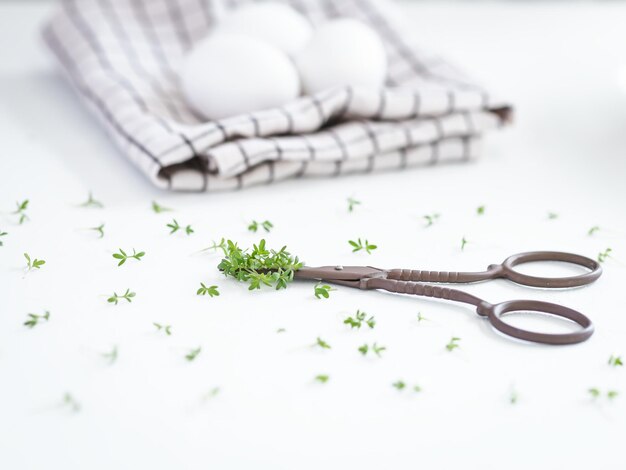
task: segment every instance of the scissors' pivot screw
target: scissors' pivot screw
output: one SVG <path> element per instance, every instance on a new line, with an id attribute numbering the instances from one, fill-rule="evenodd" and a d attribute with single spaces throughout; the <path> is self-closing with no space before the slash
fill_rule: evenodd
<path id="1" fill-rule="evenodd" d="M 334 269 L 338 271 L 345 269 L 342 267 L 344 266 L 339 265 L 336 265 Z"/>

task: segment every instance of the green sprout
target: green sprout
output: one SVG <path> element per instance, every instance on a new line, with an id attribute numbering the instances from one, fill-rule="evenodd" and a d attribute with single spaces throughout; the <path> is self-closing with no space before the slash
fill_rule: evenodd
<path id="1" fill-rule="evenodd" d="M 88 192 L 88 200 L 78 206 L 83 207 L 87 207 L 102 208 L 105 206 L 100 202 L 98 201 L 93 198 L 92 192 Z"/>
<path id="2" fill-rule="evenodd" d="M 185 359 L 190 362 L 191 362 L 196 359 L 196 357 L 200 354 L 201 350 L 201 347 L 196 347 L 198 348 L 191 349 L 188 354 L 185 355 Z"/>
<path id="3" fill-rule="evenodd" d="M 518 402 L 519 397 L 517 392 L 513 387 L 510 392 L 509 399 L 510 404 L 514 405 L 515 404 Z"/>
<path id="4" fill-rule="evenodd" d="M 21 226 L 25 221 L 29 220 L 29 218 L 26 213 L 27 207 L 28 209 L 29 200 L 27 199 L 21 202 L 16 202 L 16 210 L 11 213 L 19 216 L 18 222 Z"/>
<path id="5" fill-rule="evenodd" d="M 29 313 L 27 314 L 28 318 L 27 319 L 23 324 L 25 326 L 31 329 L 38 325 L 40 321 L 43 321 L 48 322 L 50 317 L 50 312 L 45 310 L 44 314 L 40 315 Z"/>
<path id="6" fill-rule="evenodd" d="M 173 209 L 162 206 L 155 201 L 152 201 L 152 210 L 156 213 L 158 214 L 159 213 L 173 211 L 171 210 Z"/>
<path id="7" fill-rule="evenodd" d="M 87 230 L 89 230 L 97 232 L 99 234 L 98 238 L 103 238 L 104 236 L 104 228 L 105 224 L 104 223 L 96 227 L 92 227 Z"/>
<path id="8" fill-rule="evenodd" d="M 170 234 L 172 234 L 184 228 L 176 221 L 176 219 L 172 219 L 172 223 L 166 224 L 167 227 L 171 229 Z M 184 227 L 185 234 L 189 235 L 195 232 L 191 226 L 192 225 L 187 225 Z"/>
<path id="9" fill-rule="evenodd" d="M 212 245 L 208 247 L 201 250 L 200 251 L 202 252 L 211 250 L 216 251 L 220 248 L 225 255 L 227 252 L 227 245 L 224 238 L 221 238 L 220 242 L 218 244 L 214 241 L 212 241 Z"/>
<path id="10" fill-rule="evenodd" d="M 446 349 L 451 352 L 460 347 L 461 346 L 457 343 L 462 339 L 458 337 L 452 337 L 446 346 Z"/>
<path id="11" fill-rule="evenodd" d="M 364 322 L 370 329 L 373 329 L 376 323 L 373 315 L 366 319 L 367 313 L 357 310 L 356 314 L 352 317 L 348 317 L 342 322 L 348 325 L 352 328 L 360 329 Z"/>
<path id="12" fill-rule="evenodd" d="M 329 378 L 330 378 L 329 375 L 324 374 L 320 374 L 315 377 L 315 380 L 319 382 L 324 384 L 328 382 Z"/>
<path id="13" fill-rule="evenodd" d="M 440 214 L 438 213 L 434 213 L 432 214 L 425 215 L 422 217 L 426 222 L 426 226 L 424 227 L 429 227 L 433 225 L 440 218 Z"/>
<path id="14" fill-rule="evenodd" d="M 464 237 L 462 237 L 461 244 L 461 250 L 464 251 L 465 246 L 469 243 L 467 239 Z"/>
<path id="15" fill-rule="evenodd" d="M 226 275 L 233 277 L 239 281 L 249 283 L 248 290 L 260 289 L 262 285 L 273 286 L 278 290 L 286 288 L 288 283 L 293 281 L 295 271 L 304 265 L 297 258 L 292 257 L 284 245 L 278 252 L 267 248 L 265 240 L 261 240 L 257 245 L 253 245 L 253 251 L 243 250 L 230 240 L 228 240 L 224 256 L 217 268 Z"/>
<path id="16" fill-rule="evenodd" d="M 392 384 L 393 387 L 400 391 L 401 390 L 402 390 L 406 387 L 406 383 L 400 379 Z"/>
<path id="17" fill-rule="evenodd" d="M 607 258 L 611 258 L 611 256 L 612 248 L 606 248 L 606 249 L 598 254 L 597 258 L 598 262 L 602 263 L 606 261 Z"/>
<path id="18" fill-rule="evenodd" d="M 8 235 L 8 232 L 5 232 L 0 230 L 0 237 L 4 237 L 4 236 Z M 3 246 L 3 242 L 4 241 L 0 240 L 0 246 Z"/>
<path id="19" fill-rule="evenodd" d="M 611 355 L 608 361 L 608 364 L 611 366 L 616 367 L 623 366 L 623 362 L 621 356 L 617 356 Z"/>
<path id="20" fill-rule="evenodd" d="M 549 220 L 554 220 L 558 218 L 559 216 L 559 214 L 554 212 L 548 212 L 547 216 Z"/>
<path id="21" fill-rule="evenodd" d="M 255 233 L 258 231 L 260 225 L 265 231 L 266 232 L 270 232 L 273 227 L 274 227 L 272 223 L 270 221 L 266 220 L 260 223 L 255 220 L 253 220 L 248 226 L 248 230 Z"/>
<path id="22" fill-rule="evenodd" d="M 370 349 L 376 356 L 381 357 L 381 353 L 388 349 L 384 346 L 378 346 L 377 343 L 374 343 L 370 346 L 366 343 L 356 349 L 363 355 L 365 356 L 369 353 Z"/>
<path id="23" fill-rule="evenodd" d="M 46 263 L 45 260 L 40 260 L 35 258 L 31 259 L 30 255 L 28 253 L 24 253 L 24 257 L 26 258 L 27 262 L 27 272 L 31 271 L 33 269 L 39 269 Z"/>
<path id="24" fill-rule="evenodd" d="M 80 411 L 81 410 L 81 406 L 77 400 L 69 393 L 65 393 L 63 397 L 62 405 L 66 407 L 71 411 L 75 413 Z"/>
<path id="25" fill-rule="evenodd" d="M 153 321 L 153 325 L 156 327 L 157 331 L 162 331 L 168 336 L 170 336 L 172 333 L 172 326 L 170 325 L 165 325 L 154 322 Z"/>
<path id="26" fill-rule="evenodd" d="M 210 286 L 207 287 L 204 283 L 200 282 L 201 286 L 197 291 L 197 295 L 209 295 L 210 297 L 219 296 L 220 294 L 218 290 L 218 286 L 214 285 Z"/>
<path id="27" fill-rule="evenodd" d="M 110 352 L 104 353 L 101 354 L 104 359 L 108 361 L 111 365 L 117 361 L 118 357 L 118 347 L 114 346 Z"/>
<path id="28" fill-rule="evenodd" d="M 314 294 L 317 299 L 325 298 L 328 299 L 330 295 L 330 292 L 336 290 L 329 285 L 322 284 L 321 281 L 314 285 Z"/>
<path id="29" fill-rule="evenodd" d="M 325 341 L 319 337 L 318 338 L 317 336 L 315 345 L 320 347 L 324 349 L 331 349 L 331 346 Z"/>
<path id="30" fill-rule="evenodd" d="M 600 228 L 599 226 L 594 226 L 590 228 L 587 233 L 589 235 L 587 236 L 592 236 L 601 229 Z"/>
<path id="31" fill-rule="evenodd" d="M 482 205 L 478 207 L 477 207 L 476 211 L 477 215 L 484 215 L 485 211 L 485 207 L 486 206 Z"/>
<path id="32" fill-rule="evenodd" d="M 602 393 L 600 389 L 599 389 L 595 387 L 588 389 L 588 392 L 592 398 L 593 399 L 595 400 L 601 397 Z M 608 400 L 612 400 L 619 396 L 619 392 L 616 390 L 609 390 L 606 392 L 606 396 Z"/>
<path id="33" fill-rule="evenodd" d="M 356 206 L 361 204 L 361 201 L 359 201 L 351 197 L 349 197 L 348 199 L 347 197 L 348 207 L 348 212 L 353 212 L 353 211 Z"/>
<path id="34" fill-rule="evenodd" d="M 132 258 L 138 260 L 139 262 L 144 255 L 145 257 L 145 252 L 141 252 L 137 253 L 135 249 L 133 247 L 133 254 L 131 255 L 126 254 L 126 252 L 120 248 L 119 253 L 115 253 L 111 256 L 116 259 L 120 260 L 117 266 L 121 266 L 125 263 L 127 259 Z"/>
<path id="35" fill-rule="evenodd" d="M 372 244 L 371 245 L 367 239 L 366 238 L 364 244 L 360 238 L 356 240 L 358 241 L 350 240 L 347 242 L 353 247 L 352 252 L 357 252 L 361 250 L 365 250 L 368 254 L 371 254 L 371 251 L 377 249 L 377 245 Z"/>
<path id="36" fill-rule="evenodd" d="M 418 312 L 417 315 L 417 319 L 418 323 L 425 320 L 429 320 L 427 318 L 423 316 L 421 312 Z"/>
<path id="37" fill-rule="evenodd" d="M 112 296 L 107 299 L 107 302 L 110 303 L 117 305 L 120 300 L 125 299 L 128 303 L 132 302 L 132 298 L 136 296 L 136 292 L 132 292 L 127 288 L 124 294 L 120 295 L 119 295 L 114 292 Z"/>
<path id="38" fill-rule="evenodd" d="M 286 329 L 284 328 L 278 328 L 276 331 L 276 333 L 282 333 L 286 332 Z"/>

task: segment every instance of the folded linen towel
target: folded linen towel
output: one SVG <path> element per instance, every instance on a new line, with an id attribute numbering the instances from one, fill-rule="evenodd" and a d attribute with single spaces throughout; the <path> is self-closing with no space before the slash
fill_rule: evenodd
<path id="1" fill-rule="evenodd" d="M 44 37 L 84 101 L 93 109 L 126 156 L 158 186 L 174 190 L 207 191 L 238 188 L 300 176 L 344 174 L 397 168 L 448 161 L 463 161 L 476 157 L 481 136 L 485 131 L 499 126 L 508 120 L 511 108 L 447 63 L 414 47 L 391 5 L 384 0 L 286 0 L 288 4 L 306 16 L 314 25 L 335 17 L 352 17 L 366 22 L 379 33 L 386 49 L 389 67 L 385 89 L 348 87 L 326 90 L 311 96 L 303 96 L 285 106 L 216 121 L 205 122 L 187 106 L 181 94 L 177 72 L 187 51 L 208 33 L 221 16 L 251 0 L 64 0 L 58 13 L 44 26 Z"/>

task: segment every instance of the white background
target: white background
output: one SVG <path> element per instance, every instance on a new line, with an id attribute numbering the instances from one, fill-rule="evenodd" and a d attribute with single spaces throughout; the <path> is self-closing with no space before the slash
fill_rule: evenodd
<path id="1" fill-rule="evenodd" d="M 610 354 L 626 355 L 626 313 L 622 296 L 626 279 L 626 36 L 624 3 L 402 3 L 423 43 L 494 83 L 517 107 L 515 126 L 488 137 L 483 157 L 475 164 L 416 169 L 400 173 L 304 180 L 222 194 L 168 194 L 155 189 L 119 154 L 61 77 L 37 35 L 51 4 L 15 1 L 0 4 L 0 229 L 9 232 L 0 248 L 0 469 L 158 469 L 481 468 L 582 468 L 623 469 L 626 465 L 626 369 L 607 366 Z M 597 332 L 584 344 L 562 348 L 524 344 L 499 336 L 466 305 L 339 288 L 328 301 L 314 299 L 312 283 L 294 283 L 285 291 L 249 291 L 217 273 L 218 255 L 195 253 L 223 235 L 247 245 L 261 238 L 245 230 L 251 219 L 270 219 L 277 227 L 266 238 L 274 248 L 285 244 L 309 264 L 367 264 L 389 268 L 476 270 L 523 250 L 544 249 L 571 251 L 593 257 L 609 246 L 614 251 L 599 282 L 587 288 L 554 292 L 530 289 L 499 281 L 466 287 L 491 302 L 528 297 L 562 303 L 591 316 Z M 372 331 L 350 331 L 341 321 L 359 308 L 375 316 L 378 325 Z M 111 254 L 119 248 L 146 250 L 145 259 L 117 268 Z M 346 240 L 361 236 L 380 245 L 373 255 L 351 253 Z M 30 199 L 29 221 L 20 227 L 9 213 L 17 200 Z M 374 341 L 389 348 L 381 359 L 361 357 L 356 347 Z M 132 304 L 107 305 L 106 296 L 129 287 L 138 294 Z M 165 225 L 173 217 L 197 230 L 192 236 L 168 235 Z M 39 313 L 51 311 L 51 320 L 30 330 L 21 325 L 29 312 Z M 48 262 L 39 272 L 24 273 L 23 251 Z M 220 285 L 220 298 L 199 297 L 194 294 L 200 282 Z M 399 379 L 422 386 L 422 392 L 398 391 L 390 385 Z M 90 189 L 105 209 L 78 208 Z M 153 198 L 177 211 L 156 216 L 149 208 Z M 82 406 L 76 414 L 61 405 L 65 393 L 70 393 Z M 120 358 L 111 366 L 100 355 L 117 345 Z M 425 229 L 423 214 L 441 212 L 439 223 Z M 172 324 L 172 337 L 155 332 L 153 322 Z M 363 201 L 353 214 L 346 212 L 348 195 Z M 102 241 L 84 228 L 106 223 Z M 452 336 L 461 337 L 460 348 L 451 353 L 444 348 Z M 311 347 L 318 335 L 333 346 L 329 351 Z M 183 355 L 200 345 L 203 352 L 190 364 Z M 604 396 L 592 401 L 588 388 L 597 386 Z M 331 376 L 326 385 L 313 382 L 318 373 Z M 610 389 L 622 394 L 610 402 L 604 395 Z M 476 216 L 476 207 L 485 204 L 486 215 Z M 593 225 L 602 227 L 593 237 L 586 234 Z M 471 242 L 460 251 L 463 235 Z M 417 322 L 418 311 L 429 320 Z M 217 386 L 218 395 L 206 397 Z"/>

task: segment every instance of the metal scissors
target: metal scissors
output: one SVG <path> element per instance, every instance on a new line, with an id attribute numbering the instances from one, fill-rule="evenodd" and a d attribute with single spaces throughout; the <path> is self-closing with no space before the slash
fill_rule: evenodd
<path id="1" fill-rule="evenodd" d="M 594 327 L 590 319 L 581 313 L 568 307 L 553 303 L 531 300 L 513 300 L 492 304 L 471 294 L 455 289 L 431 285 L 423 282 L 446 283 L 471 283 L 501 278 L 507 279 L 520 285 L 542 288 L 569 288 L 587 285 L 597 280 L 603 271 L 598 261 L 579 255 L 565 252 L 545 251 L 535 251 L 512 255 L 499 264 L 491 264 L 484 272 L 451 272 L 398 269 L 385 270 L 367 266 L 342 266 L 302 267 L 295 272 L 294 278 L 318 280 L 335 284 L 362 289 L 381 289 L 391 292 L 431 297 L 466 303 L 475 306 L 477 314 L 487 319 L 495 329 L 509 336 L 532 342 L 557 345 L 580 343 L 588 339 L 593 333 Z M 574 332 L 557 334 L 531 331 L 512 326 L 501 319 L 504 314 L 515 311 L 529 311 L 545 313 L 570 320 L 578 324 L 582 328 Z M 539 261 L 555 261 L 576 264 L 589 270 L 579 275 L 564 277 L 540 277 L 524 274 L 513 269 L 521 264 Z"/>

